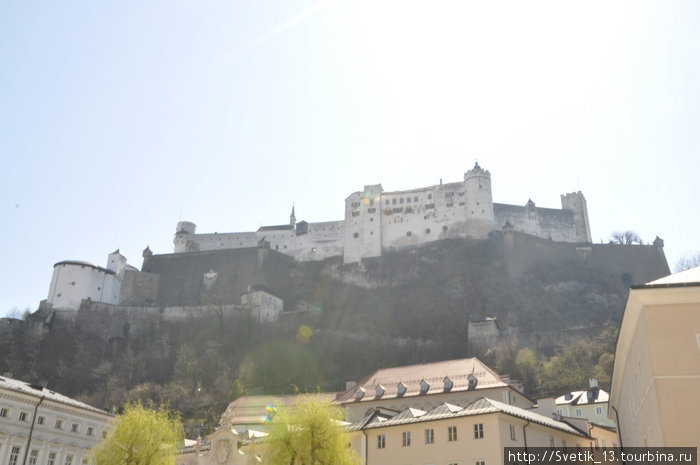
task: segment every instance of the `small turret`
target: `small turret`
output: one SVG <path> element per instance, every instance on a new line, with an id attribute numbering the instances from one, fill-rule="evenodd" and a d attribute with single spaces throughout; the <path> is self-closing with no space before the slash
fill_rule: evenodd
<path id="1" fill-rule="evenodd" d="M 108 259 L 106 268 L 111 271 L 117 274 L 120 274 L 126 265 L 127 261 L 126 257 L 122 254 L 120 249 L 118 249 L 108 255 Z"/>
<path id="2" fill-rule="evenodd" d="M 186 221 L 181 221 L 177 223 L 177 227 L 174 240 L 174 253 L 182 253 L 187 252 L 187 243 L 190 236 L 194 235 L 196 230 L 196 226 L 194 223 Z"/>
<path id="3" fill-rule="evenodd" d="M 290 217 L 290 225 L 294 228 L 296 223 L 295 208 L 294 203 L 293 205 Z"/>
<path id="4" fill-rule="evenodd" d="M 494 230 L 494 220 L 492 196 L 490 172 L 483 169 L 476 161 L 473 168 L 464 174 L 464 181 L 466 200 L 465 211 L 466 221 L 470 229 L 475 237 L 482 238 L 487 237 L 490 232 Z"/>

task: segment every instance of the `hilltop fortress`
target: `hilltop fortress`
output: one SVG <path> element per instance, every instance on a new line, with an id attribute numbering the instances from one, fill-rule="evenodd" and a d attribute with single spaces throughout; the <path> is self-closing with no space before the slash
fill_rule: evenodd
<path id="1" fill-rule="evenodd" d="M 379 287 L 388 285 L 371 272 L 388 255 L 444 240 L 463 241 L 473 244 L 489 240 L 500 250 L 509 275 L 517 278 L 535 267 L 569 263 L 619 276 L 624 285 L 651 280 L 669 273 L 661 238 L 651 245 L 592 244 L 585 198 L 581 192 L 561 195 L 562 209 L 539 208 L 530 199 L 522 206 L 493 203 L 490 173 L 476 164 L 461 181 L 402 191 L 385 192 L 380 185 L 369 185 L 345 198 L 345 220 L 318 223 L 296 222 L 294 207 L 288 224 L 262 227 L 253 232 L 197 234 L 194 223 L 179 221 L 174 240 L 174 253 L 154 254 L 147 246 L 141 271 L 129 265 L 119 249 L 110 253 L 105 268 L 81 261 L 62 261 L 55 264 L 47 299 L 39 306 L 63 318 L 79 318 L 99 329 L 108 321 L 113 327 L 108 334 L 118 333 L 127 321 L 132 328 L 145 325 L 137 322 L 144 318 L 179 320 L 220 309 L 230 312 L 248 314 L 262 321 L 273 321 L 285 314 L 306 308 L 290 288 L 290 282 L 306 272 L 319 272 L 333 280 L 364 287 Z M 326 260 L 320 268 L 305 265 Z M 292 300 L 286 312 L 284 299 Z"/>
<path id="2" fill-rule="evenodd" d="M 537 208 L 532 200 L 521 206 L 493 203 L 490 172 L 477 165 L 465 173 L 463 181 L 443 184 L 403 191 L 385 192 L 380 184 L 365 186 L 364 191 L 352 193 L 345 200 L 345 220 L 315 223 L 297 222 L 293 207 L 289 224 L 262 227 L 253 232 L 198 234 L 194 223 L 184 221 L 178 223 L 174 241 L 174 253 L 181 253 L 257 247 L 266 247 L 291 257 L 298 261 L 314 261 L 341 255 L 344 263 L 358 263 L 364 258 L 381 256 L 383 251 L 403 249 L 443 239 L 458 238 L 486 239 L 491 232 L 506 229 L 560 242 L 591 243 L 591 235 L 585 198 L 581 192 L 570 193 L 561 196 L 562 209 Z"/>

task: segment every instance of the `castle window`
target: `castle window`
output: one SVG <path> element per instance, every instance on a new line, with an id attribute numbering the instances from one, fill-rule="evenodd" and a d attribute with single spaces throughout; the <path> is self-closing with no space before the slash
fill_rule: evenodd
<path id="1" fill-rule="evenodd" d="M 353 234 L 353 238 L 357 238 L 359 237 L 359 233 L 356 232 Z"/>
<path id="2" fill-rule="evenodd" d="M 63 429 L 63 421 L 59 419 L 57 419 L 55 423 L 55 429 Z"/>
<path id="3" fill-rule="evenodd" d="M 45 421 L 45 417 L 43 416 L 39 416 L 37 419 L 37 424 L 40 425 L 44 425 Z"/>
<path id="4" fill-rule="evenodd" d="M 393 212 L 396 213 L 400 213 L 404 210 L 403 209 L 402 207 L 397 207 L 393 209 Z"/>
<path id="5" fill-rule="evenodd" d="M 414 197 L 414 202 L 418 202 L 419 200 L 417 196 Z"/>
<path id="6" fill-rule="evenodd" d="M 372 207 L 373 208 L 368 208 L 368 213 L 374 213 L 376 212 L 376 208 Z"/>
<path id="7" fill-rule="evenodd" d="M 412 232 L 411 231 L 407 231 L 406 234 L 406 236 L 410 237 L 412 234 Z"/>
<path id="8" fill-rule="evenodd" d="M 374 206 L 374 199 L 370 199 L 370 203 L 369 204 L 370 206 Z"/>
<path id="9" fill-rule="evenodd" d="M 383 434 L 379 435 L 378 434 L 377 448 L 382 449 L 386 448 L 385 447 L 385 435 Z"/>
<path id="10" fill-rule="evenodd" d="M 73 423 L 71 427 L 71 432 L 76 433 L 78 432 L 78 426 L 80 426 L 76 423 Z"/>
<path id="11" fill-rule="evenodd" d="M 400 198 L 400 199 L 399 203 L 402 204 L 404 203 L 404 198 Z"/>
<path id="12" fill-rule="evenodd" d="M 454 193 L 453 192 L 449 192 L 445 193 L 445 199 L 452 198 L 454 194 Z"/>
<path id="13" fill-rule="evenodd" d="M 392 199 L 392 204 L 394 204 L 395 206 L 396 202 L 396 199 L 394 199 L 396 198 Z"/>
<path id="14" fill-rule="evenodd" d="M 464 202 L 459 202 L 459 206 L 464 206 L 467 204 Z"/>
<path id="15" fill-rule="evenodd" d="M 405 212 L 408 213 L 413 213 L 413 208 L 409 206 L 408 205 L 405 209 Z"/>
<path id="16" fill-rule="evenodd" d="M 426 234 L 430 234 L 431 233 L 431 229 L 429 228 L 428 227 L 425 231 Z"/>
<path id="17" fill-rule="evenodd" d="M 392 210 L 391 208 L 387 208 L 384 210 L 384 214 L 386 215 L 390 215 L 392 214 Z"/>
<path id="18" fill-rule="evenodd" d="M 352 214 L 353 217 L 355 217 L 359 216 L 360 213 L 356 211 L 353 211 Z"/>
<path id="19" fill-rule="evenodd" d="M 7 418 L 9 415 L 9 410 L 6 408 L 0 408 L 0 417 L 5 418 Z"/>
<path id="20" fill-rule="evenodd" d="M 434 429 L 426 429 L 425 432 L 425 443 L 428 444 L 433 444 L 434 442 Z"/>
<path id="21" fill-rule="evenodd" d="M 411 444 L 411 433 L 409 432 L 403 432 L 402 435 L 402 446 L 410 446 Z"/>
<path id="22" fill-rule="evenodd" d="M 434 209 L 435 207 L 434 203 L 429 203 L 431 204 L 427 204 L 426 207 L 428 209 Z"/>
<path id="23" fill-rule="evenodd" d="M 446 232 L 448 228 L 445 224 L 442 228 L 443 232 Z"/>
<path id="24" fill-rule="evenodd" d="M 406 200 L 407 203 L 411 203 L 411 199 L 409 196 Z"/>
<path id="25" fill-rule="evenodd" d="M 429 200 L 432 199 L 432 194 L 428 194 L 428 198 Z"/>
<path id="26" fill-rule="evenodd" d="M 26 422 L 28 418 L 28 413 L 26 412 L 20 412 L 19 419 L 19 421 Z"/>
<path id="27" fill-rule="evenodd" d="M 451 207 L 453 206 L 453 202 L 449 202 L 445 205 L 447 205 L 447 207 Z"/>
<path id="28" fill-rule="evenodd" d="M 484 434 L 483 429 L 483 424 L 479 423 L 480 424 L 474 424 L 474 437 L 475 439 L 479 439 L 483 438 Z"/>
<path id="29" fill-rule="evenodd" d="M 390 203 L 389 199 L 385 200 L 385 205 L 389 205 Z"/>
<path id="30" fill-rule="evenodd" d="M 94 432 L 94 428 L 92 427 L 88 427 L 87 430 L 87 436 L 93 436 Z"/>

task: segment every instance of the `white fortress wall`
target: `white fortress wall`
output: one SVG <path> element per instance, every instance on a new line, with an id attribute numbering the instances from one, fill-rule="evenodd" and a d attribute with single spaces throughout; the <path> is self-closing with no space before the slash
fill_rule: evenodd
<path id="1" fill-rule="evenodd" d="M 197 247 L 196 251 L 206 251 L 224 249 L 251 247 L 257 246 L 257 238 L 255 232 L 243 232 L 241 233 L 223 233 L 197 234 L 189 236 L 188 240 L 191 244 L 194 243 Z"/>
<path id="2" fill-rule="evenodd" d="M 57 263 L 54 268 L 47 302 L 55 308 L 78 310 L 83 299 L 89 299 L 96 302 L 117 303 L 120 289 L 120 282 L 116 275 L 109 271 L 85 262 L 71 262 L 67 261 Z"/>

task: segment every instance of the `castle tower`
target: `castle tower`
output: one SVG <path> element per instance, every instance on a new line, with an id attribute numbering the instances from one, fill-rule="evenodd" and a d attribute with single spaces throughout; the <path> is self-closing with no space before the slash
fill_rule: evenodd
<path id="1" fill-rule="evenodd" d="M 365 186 L 363 192 L 355 192 L 346 198 L 344 230 L 344 246 L 343 259 L 344 263 L 350 263 L 359 262 L 362 258 L 381 256 L 381 195 L 383 191 L 381 184 Z"/>
<path id="2" fill-rule="evenodd" d="M 111 271 L 118 275 L 122 272 L 125 267 L 127 263 L 126 257 L 122 254 L 120 249 L 118 249 L 108 255 L 108 259 L 107 263 L 106 268 Z"/>
<path id="3" fill-rule="evenodd" d="M 296 222 L 295 209 L 294 205 L 293 205 L 290 217 L 290 224 L 294 229 Z"/>
<path id="4" fill-rule="evenodd" d="M 574 223 L 576 235 L 576 241 L 590 243 L 592 242 L 588 216 L 587 211 L 587 206 L 585 198 L 582 193 L 579 191 L 574 193 L 562 194 L 561 197 L 562 208 L 573 212 L 574 216 Z"/>
<path id="5" fill-rule="evenodd" d="M 182 221 L 177 223 L 177 227 L 174 239 L 174 253 L 182 253 L 187 252 L 187 243 L 189 238 L 194 235 L 196 230 L 196 226 L 193 222 Z"/>
<path id="6" fill-rule="evenodd" d="M 481 168 L 477 161 L 473 169 L 469 170 L 464 176 L 464 180 L 466 203 L 466 220 L 467 228 L 471 236 L 479 238 L 486 238 L 490 232 L 494 230 L 494 217 L 491 184 L 490 172 Z"/>

